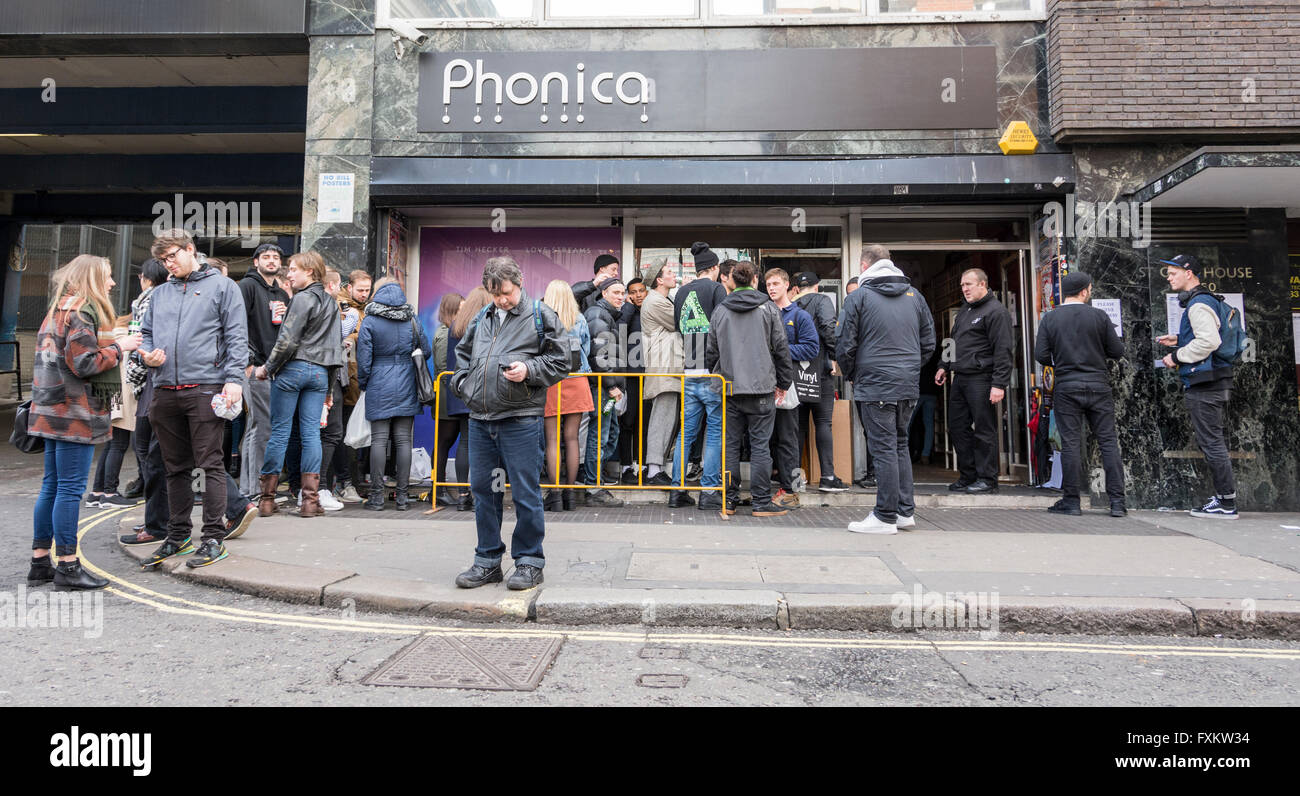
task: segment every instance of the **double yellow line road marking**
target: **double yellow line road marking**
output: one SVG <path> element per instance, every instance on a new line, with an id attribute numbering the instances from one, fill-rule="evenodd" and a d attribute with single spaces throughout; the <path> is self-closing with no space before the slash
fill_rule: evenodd
<path id="1" fill-rule="evenodd" d="M 419 622 L 397 622 L 258 611 L 200 602 L 158 592 L 107 572 L 93 563 L 80 550 L 83 567 L 113 583 L 106 592 L 161 611 L 228 622 L 379 635 L 414 636 L 431 633 L 453 636 L 563 638 L 574 641 L 638 644 L 858 650 L 912 650 L 1014 654 L 1027 653 L 1253 659 L 1300 661 L 1300 649 L 1276 649 L 1222 646 L 1201 640 L 1182 645 L 1036 641 L 1012 639 L 974 640 L 884 638 L 813 638 L 787 634 L 775 635 L 663 632 L 650 628 L 639 631 L 574 630 L 545 629 L 538 626 L 510 627 L 455 627 Z M 80 522 L 79 541 L 93 528 L 137 507 L 126 507 L 99 513 Z"/>

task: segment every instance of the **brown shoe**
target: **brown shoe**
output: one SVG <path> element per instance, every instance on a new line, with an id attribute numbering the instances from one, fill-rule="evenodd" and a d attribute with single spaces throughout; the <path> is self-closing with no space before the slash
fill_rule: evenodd
<path id="1" fill-rule="evenodd" d="M 776 495 L 772 498 L 772 503 L 780 507 L 787 509 L 799 507 L 800 502 L 797 494 L 787 492 L 781 488 Z"/>
<path id="2" fill-rule="evenodd" d="M 319 482 L 319 473 L 302 473 L 301 478 L 302 490 L 301 488 L 302 502 L 299 512 L 299 517 L 312 517 L 321 516 L 325 513 L 319 502 L 318 494 Z"/>
<path id="3" fill-rule="evenodd" d="M 261 474 L 260 479 L 259 515 L 263 517 L 273 516 L 276 512 L 275 498 L 279 480 L 279 474 Z"/>

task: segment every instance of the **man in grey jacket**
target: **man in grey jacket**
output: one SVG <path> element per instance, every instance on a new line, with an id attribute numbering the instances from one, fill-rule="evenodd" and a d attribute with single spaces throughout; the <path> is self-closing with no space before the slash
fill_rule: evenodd
<path id="1" fill-rule="evenodd" d="M 926 301 L 897 267 L 888 259 L 879 260 L 861 275 L 860 287 L 846 299 L 836 358 L 847 379 L 854 381 L 854 398 L 876 462 L 877 501 L 875 510 L 862 521 L 849 524 L 850 532 L 888 534 L 915 526 L 912 472 L 908 438 L 911 416 L 919 394 L 919 371 L 935 349 L 936 337 L 932 315 Z"/>
<path id="2" fill-rule="evenodd" d="M 780 312 L 764 292 L 753 289 L 758 271 L 752 262 L 740 261 L 730 271 L 737 288 L 715 308 L 706 344 L 705 365 L 729 381 L 730 391 L 726 406 L 727 436 L 726 444 L 727 494 L 724 512 L 734 514 L 739 501 L 739 464 L 742 435 L 749 434 L 751 491 L 754 516 L 775 516 L 787 514 L 787 509 L 772 503 L 770 442 L 776 417 L 776 405 L 785 395 L 780 386 L 792 384 L 794 369 Z"/>
<path id="3" fill-rule="evenodd" d="M 483 286 L 494 298 L 472 321 L 456 348 L 456 371 L 451 378 L 451 389 L 470 409 L 470 481 L 476 515 L 478 539 L 472 566 L 456 578 L 457 587 L 472 588 L 502 581 L 501 559 L 506 550 L 501 535 L 505 483 L 509 482 L 517 518 L 510 549 L 516 567 L 506 586 L 519 591 L 542 584 L 544 517 L 540 480 L 542 465 L 542 416 L 548 387 L 561 381 L 569 371 L 569 348 L 562 341 L 557 315 L 546 303 L 531 300 L 522 290 L 523 275 L 512 257 L 496 257 L 488 260 L 483 275 Z"/>
<path id="4" fill-rule="evenodd" d="M 140 349 L 143 362 L 151 368 L 154 393 L 148 416 L 158 441 L 166 474 L 169 515 L 168 537 L 143 566 L 148 569 L 175 555 L 195 552 L 192 544 L 193 472 L 202 470 L 203 512 L 202 544 L 186 565 L 193 567 L 206 566 L 227 557 L 224 546 L 227 481 L 222 452 L 224 420 L 214 412 L 213 399 L 221 395 L 228 407 L 241 402 L 244 367 L 248 360 L 246 313 L 239 287 L 206 264 L 199 266 L 192 238 L 181 229 L 164 231 L 152 244 L 151 252 L 170 273 L 169 280 L 155 289 L 142 323 L 143 342 Z"/>

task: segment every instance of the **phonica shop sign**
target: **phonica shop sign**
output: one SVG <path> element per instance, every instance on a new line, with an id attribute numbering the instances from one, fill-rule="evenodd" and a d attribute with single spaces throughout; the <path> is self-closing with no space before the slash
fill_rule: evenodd
<path id="1" fill-rule="evenodd" d="M 780 49 L 745 51 L 460 52 L 420 54 L 417 129 L 426 133 L 695 131 L 702 132 L 997 128 L 996 53 L 992 45 L 964 47 L 918 47 L 855 49 Z"/>

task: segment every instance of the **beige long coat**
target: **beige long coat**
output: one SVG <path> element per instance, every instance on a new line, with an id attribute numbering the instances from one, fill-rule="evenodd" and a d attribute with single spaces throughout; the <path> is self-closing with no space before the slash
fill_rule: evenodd
<path id="1" fill-rule="evenodd" d="M 682 373 L 684 365 L 682 335 L 677 331 L 674 316 L 674 306 L 671 300 L 651 289 L 641 307 L 642 349 L 645 359 L 645 372 L 650 373 Z M 682 380 L 664 377 L 646 377 L 643 398 L 648 401 L 663 392 L 680 393 Z"/>

